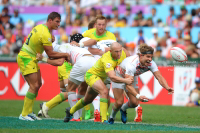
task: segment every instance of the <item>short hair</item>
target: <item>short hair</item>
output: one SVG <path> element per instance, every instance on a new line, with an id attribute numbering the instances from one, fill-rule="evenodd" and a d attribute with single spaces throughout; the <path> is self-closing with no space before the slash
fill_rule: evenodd
<path id="1" fill-rule="evenodd" d="M 96 20 L 93 20 L 89 22 L 88 26 L 88 30 L 94 28 L 94 26 L 96 22 Z"/>
<path id="2" fill-rule="evenodd" d="M 100 15 L 96 17 L 95 22 L 96 24 L 97 20 L 105 20 L 106 22 L 106 17 L 105 17 L 101 15 Z"/>
<path id="3" fill-rule="evenodd" d="M 51 19 L 52 20 L 53 20 L 58 17 L 60 19 L 61 19 L 61 15 L 59 13 L 55 12 L 51 12 L 48 16 L 47 21 Z"/>
<path id="4" fill-rule="evenodd" d="M 145 53 L 149 51 L 151 51 L 153 54 L 154 50 L 151 46 L 149 46 L 146 44 L 140 44 L 138 49 L 139 53 L 140 54 Z"/>

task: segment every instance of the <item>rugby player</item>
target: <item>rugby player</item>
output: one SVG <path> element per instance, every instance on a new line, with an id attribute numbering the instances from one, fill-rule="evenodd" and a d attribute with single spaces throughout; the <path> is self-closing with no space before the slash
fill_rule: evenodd
<path id="1" fill-rule="evenodd" d="M 125 78 L 130 78 L 134 79 L 134 80 L 133 84 L 116 83 L 116 82 L 111 81 L 113 89 L 114 96 L 116 101 L 113 105 L 112 110 L 109 121 L 110 124 L 113 124 L 117 112 L 120 110 L 121 115 L 121 119 L 123 123 L 126 123 L 127 121 L 126 113 L 126 109 L 130 108 L 134 108 L 138 106 L 139 101 L 149 100 L 144 96 L 140 96 L 138 89 L 138 79 L 137 79 L 139 75 L 146 72 L 150 70 L 159 82 L 161 86 L 167 90 L 170 95 L 174 92 L 173 88 L 169 87 L 166 81 L 162 75 L 160 73 L 156 64 L 152 59 L 154 50 L 152 47 L 145 44 L 140 44 L 138 51 L 139 51 L 138 55 L 131 56 L 123 60 L 121 64 L 120 65 L 116 67 L 115 71 L 117 76 Z M 123 105 L 124 101 L 124 97 L 122 97 L 123 91 L 125 90 L 129 98 L 129 101 Z M 138 112 L 138 117 L 137 115 L 134 121 L 141 122 L 142 120 L 142 112 Z"/>
<path id="2" fill-rule="evenodd" d="M 126 79 L 118 77 L 115 75 L 114 68 L 118 65 L 126 58 L 126 54 L 119 43 L 115 42 L 113 43 L 112 43 L 110 47 L 111 51 L 109 51 L 102 55 L 102 57 L 96 62 L 94 66 L 87 71 L 85 75 L 85 79 L 86 83 L 90 86 L 87 90 L 85 97 L 80 100 L 70 109 L 70 107 L 66 109 L 66 116 L 64 120 L 64 122 L 69 122 L 69 121 L 72 117 L 73 114 L 78 110 L 82 108 L 86 105 L 92 102 L 97 95 L 100 94 L 100 109 L 103 123 L 108 123 L 107 119 L 108 101 L 108 96 L 109 92 L 107 88 L 104 83 L 104 80 L 109 76 L 112 81 L 119 82 L 129 84 L 131 84 L 133 80 L 132 78 L 126 78 Z"/>
<path id="3" fill-rule="evenodd" d="M 25 79 L 29 85 L 29 88 L 24 99 L 24 105 L 22 111 L 22 112 L 19 117 L 20 120 L 34 121 L 35 120 L 41 120 L 41 118 L 39 118 L 34 114 L 32 109 L 33 107 L 35 98 L 37 97 L 38 91 L 42 84 L 41 77 L 40 69 L 38 65 L 38 61 L 36 58 L 36 54 L 38 53 L 42 54 L 44 50 L 50 58 L 62 58 L 63 63 L 65 58 L 69 58 L 69 54 L 56 52 L 52 50 L 52 35 L 51 37 L 52 30 L 57 30 L 60 25 L 61 18 L 60 16 L 57 12 L 53 12 L 48 15 L 48 16 L 46 24 L 40 24 L 33 28 L 25 42 L 22 47 L 22 48 L 17 57 L 17 62 L 21 72 Z"/>

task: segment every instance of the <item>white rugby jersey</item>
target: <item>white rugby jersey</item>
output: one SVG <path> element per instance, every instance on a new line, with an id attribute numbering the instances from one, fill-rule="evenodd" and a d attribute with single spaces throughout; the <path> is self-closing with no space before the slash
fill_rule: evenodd
<path id="1" fill-rule="evenodd" d="M 84 55 L 87 54 L 92 54 L 86 49 L 70 45 L 69 43 L 64 43 L 66 44 L 63 44 L 59 47 L 58 52 L 67 53 L 70 55 L 70 64 L 71 62 L 73 66 L 76 62 L 77 61 Z"/>
<path id="2" fill-rule="evenodd" d="M 125 77 L 125 74 L 132 76 L 137 76 L 141 74 L 150 70 L 152 73 L 158 71 L 158 68 L 156 64 L 153 60 L 149 63 L 149 66 L 140 67 L 142 66 L 140 66 L 139 56 L 137 55 L 133 55 L 135 56 L 126 57 L 128 58 L 124 59 L 120 65 L 116 67 L 116 69 L 117 73 L 118 73 L 124 77 Z"/>
<path id="3" fill-rule="evenodd" d="M 54 51 L 58 51 L 58 50 L 61 45 L 58 44 L 54 42 L 55 43 L 52 43 L 53 52 Z M 44 55 L 42 56 L 48 58 L 48 56 L 45 51 L 44 51 L 42 55 Z"/>

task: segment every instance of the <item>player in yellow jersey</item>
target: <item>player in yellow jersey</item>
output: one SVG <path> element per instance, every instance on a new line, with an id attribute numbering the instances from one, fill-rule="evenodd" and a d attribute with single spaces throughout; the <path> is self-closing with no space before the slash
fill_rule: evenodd
<path id="1" fill-rule="evenodd" d="M 46 24 L 40 24 L 33 28 L 25 42 L 22 47 L 22 48 L 17 57 L 17 62 L 19 67 L 22 74 L 29 85 L 29 88 L 24 99 L 24 105 L 22 110 L 22 114 L 20 114 L 19 119 L 22 120 L 32 121 L 37 120 L 42 120 L 39 118 L 34 114 L 32 109 L 34 104 L 34 101 L 37 96 L 38 91 L 42 84 L 41 77 L 40 69 L 38 65 L 38 61 L 36 58 L 37 53 L 42 54 L 44 50 L 50 58 L 55 58 L 58 60 L 62 60 L 63 63 L 65 58 L 69 59 L 69 55 L 66 53 L 59 53 L 52 50 L 52 30 L 57 30 L 60 25 L 61 18 L 60 16 L 57 12 L 53 12 L 48 15 L 48 16 Z M 44 58 L 45 63 L 46 62 L 50 62 L 50 60 L 46 58 Z"/>
<path id="2" fill-rule="evenodd" d="M 112 40 L 116 41 L 116 38 L 114 34 L 109 31 L 106 30 L 106 18 L 103 16 L 97 16 L 95 20 L 95 27 L 97 28 L 93 28 L 84 32 L 82 35 L 85 37 L 88 37 L 97 41 L 97 42 L 103 40 Z"/>
<path id="3" fill-rule="evenodd" d="M 126 58 L 126 54 L 119 43 L 115 42 L 113 43 L 112 43 L 110 47 L 111 51 L 109 51 L 102 55 L 102 57 L 96 62 L 94 66 L 87 71 L 85 75 L 85 79 L 86 83 L 90 86 L 87 90 L 85 97 L 80 100 L 70 109 L 70 107 L 66 109 L 66 116 L 64 120 L 64 122 L 70 122 L 68 121 L 72 118 L 72 114 L 73 114 L 78 110 L 82 108 L 86 105 L 92 102 L 97 95 L 100 94 L 100 109 L 102 117 L 102 122 L 104 123 L 108 123 L 106 114 L 108 109 L 108 97 L 109 91 L 105 85 L 104 82 L 104 81 L 108 76 L 112 81 L 116 82 L 130 84 L 134 81 L 133 80 L 132 78 L 126 78 L 126 79 L 118 77 L 115 75 L 114 68 L 118 65 Z"/>

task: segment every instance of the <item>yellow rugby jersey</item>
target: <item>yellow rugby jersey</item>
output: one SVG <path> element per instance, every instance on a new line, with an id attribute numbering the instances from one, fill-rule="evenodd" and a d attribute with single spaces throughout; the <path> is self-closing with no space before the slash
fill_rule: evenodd
<path id="1" fill-rule="evenodd" d="M 108 76 L 107 75 L 106 73 L 110 71 L 115 69 L 115 67 L 121 63 L 126 57 L 126 55 L 124 51 L 122 49 L 122 53 L 120 59 L 114 60 L 111 55 L 110 51 L 109 51 L 102 55 L 102 57 L 96 62 L 94 66 L 87 71 L 89 73 L 96 75 L 101 78 L 104 79 Z"/>
<path id="2" fill-rule="evenodd" d="M 103 35 L 99 36 L 96 34 L 96 28 L 94 28 L 86 31 L 82 34 L 84 37 L 88 37 L 97 41 L 106 40 L 112 40 L 116 41 L 116 38 L 114 34 L 109 31 L 106 31 Z"/>
<path id="3" fill-rule="evenodd" d="M 52 39 L 51 34 L 47 26 L 43 24 L 41 24 L 36 26 L 35 26 L 32 30 L 28 36 L 28 37 L 24 43 L 22 47 L 22 51 L 23 51 L 33 56 L 36 56 L 37 52 L 38 53 L 42 54 L 44 50 L 43 44 L 45 46 L 52 46 L 52 41 L 51 41 Z"/>

